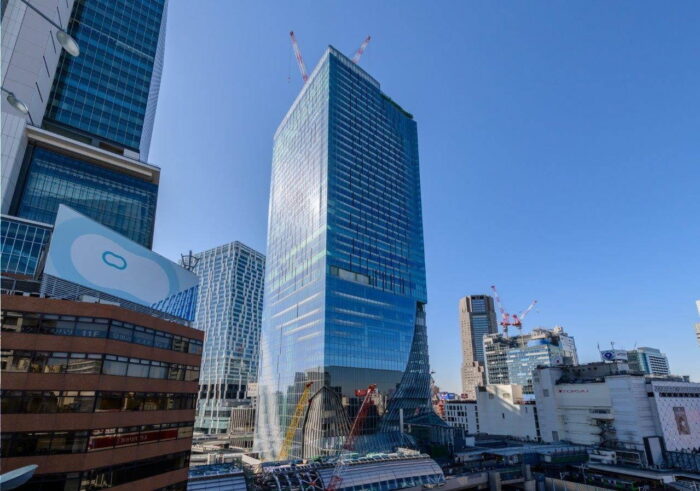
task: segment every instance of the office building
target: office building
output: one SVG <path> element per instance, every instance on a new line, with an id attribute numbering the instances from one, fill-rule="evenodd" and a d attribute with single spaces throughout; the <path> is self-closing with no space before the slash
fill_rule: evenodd
<path id="1" fill-rule="evenodd" d="M 477 388 L 485 384 L 485 360 L 483 346 L 483 339 L 485 335 L 498 333 L 498 328 L 493 298 L 487 295 L 473 295 L 461 298 L 459 302 L 460 324 L 462 347 L 462 393 L 470 399 L 475 400 Z"/>
<path id="2" fill-rule="evenodd" d="M 355 448 L 390 448 L 403 442 L 399 426 L 401 415 L 436 417 L 430 403 L 430 381 L 425 313 L 426 291 L 416 123 L 414 117 L 381 91 L 378 82 L 336 49 L 329 46 L 277 130 L 274 137 L 258 405 L 255 446 L 264 460 L 278 457 L 296 407 L 310 382 L 310 400 L 292 433 L 289 456 L 307 458 L 338 453 L 371 383 L 378 385 Z"/>
<path id="3" fill-rule="evenodd" d="M 629 369 L 625 362 L 606 363 L 600 362 L 579 366 L 541 367 L 535 371 L 534 388 L 542 437 L 546 442 L 564 440 L 577 444 L 598 445 L 614 449 L 634 450 L 640 455 L 641 463 L 658 463 L 659 445 L 655 441 L 663 440 L 663 447 L 670 451 L 689 450 L 700 447 L 700 384 L 688 382 L 678 377 L 649 376 Z"/>
<path id="4" fill-rule="evenodd" d="M 4 472 L 31 464 L 39 465 L 27 489 L 100 489 L 124 484 L 145 489 L 163 488 L 186 481 L 194 421 L 203 333 L 187 326 L 113 305 L 29 296 L 13 291 L 2 295 L 2 440 L 0 465 Z"/>
<path id="5" fill-rule="evenodd" d="M 46 20 L 20 0 L 3 0 L 2 5 L 2 23 L 1 27 L 2 43 L 2 88 L 10 92 L 27 106 L 28 114 L 23 113 L 11 106 L 3 92 L 1 105 L 2 117 L 2 131 L 0 148 L 2 164 L 1 189 L 2 202 L 1 212 L 6 215 L 9 211 L 28 141 L 26 130 L 28 125 L 41 126 L 48 102 L 58 63 L 62 53 L 61 47 L 56 38 L 57 29 Z M 56 24 L 66 26 L 61 20 L 70 19 L 74 0 L 45 0 L 40 2 L 32 2 L 32 6 Z"/>
<path id="6" fill-rule="evenodd" d="M 530 333 L 509 337 L 501 334 L 489 335 L 484 336 L 484 350 L 486 361 L 486 370 L 488 384 L 512 384 L 521 385 L 526 394 L 532 394 L 532 375 L 535 368 L 539 366 L 578 365 L 578 360 L 574 338 L 565 333 L 562 327 L 558 326 L 552 329 L 536 328 Z"/>
<path id="7" fill-rule="evenodd" d="M 642 372 L 651 375 L 669 375 L 670 371 L 667 356 L 658 349 L 647 347 L 640 347 L 627 352 L 629 368 L 632 370 Z"/>
<path id="8" fill-rule="evenodd" d="M 227 433 L 232 409 L 241 406 L 249 406 L 251 401 L 247 394 L 248 385 L 256 380 L 258 368 L 259 344 L 262 310 L 265 256 L 237 241 L 195 254 L 195 263 L 192 271 L 198 275 L 200 280 L 196 320 L 193 326 L 205 333 L 205 337 L 196 424 L 196 431 L 208 434 Z"/>
<path id="9" fill-rule="evenodd" d="M 146 247 L 152 247 L 160 169 L 147 162 L 162 68 L 165 27 L 165 0 L 146 2 L 132 0 L 116 3 L 109 0 L 48 1 L 49 16 L 62 25 L 81 47 L 79 56 L 75 57 L 60 49 L 54 39 L 53 27 L 18 0 L 9 0 L 3 20 L 3 82 L 29 105 L 29 125 L 18 112 L 3 101 L 3 154 L 3 220 L 24 219 L 6 232 L 36 227 L 30 234 L 3 237 L 3 247 L 13 247 L 7 252 L 21 257 L 17 271 L 6 269 L 7 273 L 26 274 L 28 265 L 38 264 L 36 237 L 52 225 L 60 204 L 67 205 Z M 14 40 L 16 23 L 20 21 L 20 30 Z M 23 70 L 24 65 L 32 65 L 32 71 Z M 5 59 L 9 60 L 6 75 Z"/>

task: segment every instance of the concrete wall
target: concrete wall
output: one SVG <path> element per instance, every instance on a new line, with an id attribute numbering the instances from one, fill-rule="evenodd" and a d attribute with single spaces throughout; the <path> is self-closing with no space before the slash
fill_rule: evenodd
<path id="1" fill-rule="evenodd" d="M 6 93 L 2 93 L 2 134 L 1 139 L 2 176 L 1 183 L 2 200 L 1 209 L 2 213 L 8 213 L 21 167 L 27 143 L 25 127 L 28 123 L 40 127 L 44 116 L 57 66 L 62 50 L 55 37 L 56 28 L 19 0 L 9 0 L 2 21 L 1 29 L 2 33 L 2 87 L 12 92 L 30 108 L 29 116 L 22 114 L 6 101 Z M 31 2 L 34 6 L 57 24 L 66 28 L 71 13 L 74 0 L 44 0 Z"/>
<path id="2" fill-rule="evenodd" d="M 477 393 L 477 400 L 480 428 L 480 432 L 493 435 L 504 434 L 519 438 L 537 440 L 539 437 L 536 422 L 536 404 L 522 404 L 522 387 L 517 385 L 488 385 Z"/>

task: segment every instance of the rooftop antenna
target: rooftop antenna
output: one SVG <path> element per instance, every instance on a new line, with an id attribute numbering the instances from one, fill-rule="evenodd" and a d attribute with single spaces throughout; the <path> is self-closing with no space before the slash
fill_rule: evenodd
<path id="1" fill-rule="evenodd" d="M 192 249 L 186 254 L 181 254 L 181 262 L 184 268 L 189 271 L 193 271 L 200 259 L 198 256 L 193 255 Z"/>
<path id="2" fill-rule="evenodd" d="M 290 36 L 293 48 L 297 61 L 302 78 L 304 83 L 308 80 L 308 76 L 305 64 L 297 41 L 294 32 L 290 30 Z"/>
<path id="3" fill-rule="evenodd" d="M 364 40 L 355 54 L 352 59 L 353 63 L 358 64 L 362 55 L 371 39 L 371 36 L 368 35 Z"/>

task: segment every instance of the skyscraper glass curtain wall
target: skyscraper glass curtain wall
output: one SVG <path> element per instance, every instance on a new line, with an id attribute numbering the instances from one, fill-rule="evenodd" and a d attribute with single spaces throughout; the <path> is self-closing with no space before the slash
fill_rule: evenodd
<path id="1" fill-rule="evenodd" d="M 81 47 L 81 56 L 75 57 L 62 53 L 44 122 L 75 130 L 141 153 L 141 160 L 145 161 L 148 154 L 163 62 L 166 0 L 141 0 L 122 2 L 110 0 L 76 0 L 68 27 L 69 34 L 74 37 Z"/>
<path id="2" fill-rule="evenodd" d="M 310 404 L 290 443 L 290 455 L 308 457 L 336 453 L 341 446 L 370 384 L 379 385 L 358 444 L 386 446 L 398 435 L 399 409 L 411 415 L 430 410 L 428 358 L 424 311 L 426 291 L 416 125 L 413 117 L 380 91 L 379 83 L 332 47 L 327 50 L 278 129 L 274 140 L 268 238 L 268 250 L 261 348 L 260 392 L 256 444 L 265 459 L 277 457 L 306 383 L 313 382 Z"/>

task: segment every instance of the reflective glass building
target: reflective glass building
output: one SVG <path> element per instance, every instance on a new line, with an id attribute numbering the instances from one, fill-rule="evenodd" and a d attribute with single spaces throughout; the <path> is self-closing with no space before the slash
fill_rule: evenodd
<path id="1" fill-rule="evenodd" d="M 211 434 L 227 432 L 231 415 L 232 408 L 250 404 L 247 394 L 248 384 L 256 380 L 258 368 L 260 331 L 262 314 L 265 256 L 239 242 L 233 242 L 197 254 L 193 270 L 200 278 L 197 312 L 194 327 L 205 332 L 205 340 L 200 378 L 200 390 L 195 427 L 197 431 Z"/>
<path id="2" fill-rule="evenodd" d="M 57 131 L 68 129 L 71 137 L 88 140 L 92 138 L 140 153 L 143 161 L 147 160 L 163 64 L 166 0 L 75 0 L 68 30 L 81 47 L 80 57 L 73 57 L 64 52 L 60 58 L 43 126 Z"/>
<path id="3" fill-rule="evenodd" d="M 0 223 L 0 233 L 1 249 L 0 256 L 1 264 L 0 271 L 29 276 L 35 276 L 42 251 L 47 247 L 51 233 L 51 227 L 45 224 L 37 223 L 8 216 L 2 216 Z"/>
<path id="4" fill-rule="evenodd" d="M 485 335 L 497 333 L 497 322 L 493 298 L 487 295 L 472 295 L 461 298 L 459 302 L 461 339 L 462 343 L 462 393 L 472 400 L 476 400 L 476 391 L 478 386 L 483 386 L 485 382 L 484 371 L 485 357 L 484 359 L 483 339 Z"/>
<path id="5" fill-rule="evenodd" d="M 399 428 L 400 412 L 413 416 L 432 410 L 429 400 L 430 383 L 425 316 L 426 290 L 416 123 L 412 116 L 381 91 L 379 83 L 337 50 L 329 47 L 277 130 L 274 140 L 260 369 L 256 448 L 265 459 L 277 458 L 297 404 L 307 384 L 311 381 L 309 405 L 294 432 L 289 456 L 306 457 L 335 454 L 342 445 L 370 383 L 379 386 L 356 446 L 366 449 L 384 449 L 402 443 Z"/>
<path id="6" fill-rule="evenodd" d="M 80 56 L 72 57 L 57 45 L 52 49 L 61 53 L 54 76 L 44 58 L 47 73 L 53 80 L 50 93 L 37 96 L 47 103 L 43 119 L 24 129 L 22 137 L 26 148 L 12 171 L 17 180 L 8 189 L 8 215 L 53 225 L 59 203 L 63 203 L 147 247 L 152 246 L 160 169 L 147 163 L 148 155 L 159 91 L 164 52 L 167 0 L 74 0 L 69 19 L 59 20 L 80 46 Z M 38 264 L 39 257 L 31 254 L 38 248 L 25 244 L 22 262 L 3 261 L 3 272 L 29 275 L 30 269 L 22 265 Z M 3 234 L 3 244 L 11 242 Z"/>
<path id="7" fill-rule="evenodd" d="M 112 168 L 96 165 L 83 159 L 67 155 L 45 148 L 30 145 L 27 150 L 29 163 L 28 171 L 24 185 L 18 192 L 11 211 L 16 216 L 53 225 L 59 204 L 63 203 L 146 247 L 152 246 L 158 188 L 157 184 Z"/>

